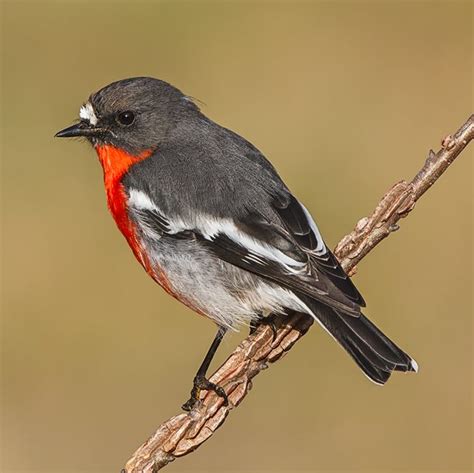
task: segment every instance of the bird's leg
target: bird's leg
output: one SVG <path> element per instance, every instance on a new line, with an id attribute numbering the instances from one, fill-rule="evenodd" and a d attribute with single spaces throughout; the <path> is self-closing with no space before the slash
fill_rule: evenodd
<path id="1" fill-rule="evenodd" d="M 211 382 L 206 378 L 206 374 L 213 357 L 225 334 L 227 329 L 223 327 L 220 327 L 200 367 L 197 372 L 193 382 L 193 386 L 190 399 L 182 406 L 183 410 L 190 411 L 196 404 L 198 402 L 201 390 L 211 390 L 224 399 L 224 405 L 228 405 L 228 398 L 223 388 Z"/>

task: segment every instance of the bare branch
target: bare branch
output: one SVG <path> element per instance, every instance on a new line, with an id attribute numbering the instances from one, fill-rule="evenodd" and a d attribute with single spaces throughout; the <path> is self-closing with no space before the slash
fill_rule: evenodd
<path id="1" fill-rule="evenodd" d="M 123 473 L 152 473 L 158 471 L 176 458 L 192 452 L 211 436 L 224 421 L 230 410 L 238 406 L 250 390 L 253 378 L 270 364 L 281 358 L 306 332 L 314 321 L 308 316 L 296 313 L 288 317 L 280 317 L 276 319 L 277 332 L 274 339 L 271 327 L 261 326 L 242 342 L 211 378 L 212 382 L 219 384 L 226 390 L 230 401 L 229 406 L 224 406 L 222 399 L 212 392 L 203 392 L 200 405 L 190 412 L 177 415 L 160 425 L 156 432 L 134 453 L 125 466 Z M 436 154 L 431 150 L 424 165 L 411 182 L 401 181 L 394 185 L 384 196 L 371 216 L 361 219 L 350 234 L 344 237 L 335 249 L 335 253 L 344 268 L 349 274 L 353 274 L 357 263 L 381 241 L 398 228 L 397 222 L 412 210 L 417 200 L 430 188 L 474 137 L 474 114 L 464 124 L 454 135 L 447 136 L 442 142 L 442 147 Z"/>

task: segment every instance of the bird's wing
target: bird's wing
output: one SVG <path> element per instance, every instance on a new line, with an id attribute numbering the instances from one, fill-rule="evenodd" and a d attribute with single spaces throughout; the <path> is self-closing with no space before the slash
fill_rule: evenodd
<path id="1" fill-rule="evenodd" d="M 312 264 L 318 271 L 324 275 L 350 300 L 362 307 L 365 307 L 365 301 L 351 280 L 342 268 L 336 258 L 331 251 L 326 245 L 316 224 L 307 210 L 291 193 L 288 193 L 274 198 L 272 204 L 276 210 L 280 218 L 283 225 L 293 238 L 296 243 L 309 257 Z"/>
<path id="2" fill-rule="evenodd" d="M 180 217 L 167 215 L 145 193 L 131 189 L 129 202 L 133 217 L 144 233 L 151 237 L 159 238 L 163 235 L 179 238 L 195 238 L 198 244 L 204 245 L 212 254 L 229 263 L 286 287 L 299 293 L 303 293 L 350 315 L 358 316 L 363 299 L 325 244 L 315 224 L 306 210 L 291 194 L 275 196 L 271 204 L 274 208 L 277 219 L 271 221 L 255 213 L 249 213 L 243 218 L 225 218 L 202 214 L 190 220 Z"/>

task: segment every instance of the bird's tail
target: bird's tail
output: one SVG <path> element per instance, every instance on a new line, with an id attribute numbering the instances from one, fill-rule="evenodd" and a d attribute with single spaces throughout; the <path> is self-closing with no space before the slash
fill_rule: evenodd
<path id="1" fill-rule="evenodd" d="M 362 314 L 358 317 L 341 313 L 309 298 L 303 297 L 303 301 L 310 309 L 315 318 L 350 355 L 371 381 L 383 385 L 388 379 L 393 371 L 399 371 L 406 372 L 411 371 L 418 372 L 418 365 L 414 360 L 397 346 L 386 336 L 367 318 Z"/>

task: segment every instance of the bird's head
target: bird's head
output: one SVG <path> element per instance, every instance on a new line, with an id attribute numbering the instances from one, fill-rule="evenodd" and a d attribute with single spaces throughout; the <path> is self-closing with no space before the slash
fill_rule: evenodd
<path id="1" fill-rule="evenodd" d="M 198 110 L 197 106 L 179 90 L 166 82 L 157 79 L 146 77 L 138 77 L 115 82 L 103 88 L 90 96 L 88 101 L 80 108 L 78 123 L 58 132 L 55 137 L 86 137 L 96 148 L 105 145 L 112 146 L 133 155 L 138 155 L 147 150 L 154 149 L 165 139 L 168 132 L 178 119 Z"/>

